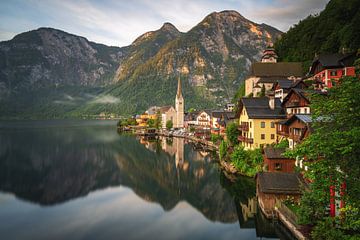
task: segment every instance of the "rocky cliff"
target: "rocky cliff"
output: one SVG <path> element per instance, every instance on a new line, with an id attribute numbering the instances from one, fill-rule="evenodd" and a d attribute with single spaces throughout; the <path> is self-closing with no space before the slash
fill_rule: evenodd
<path id="1" fill-rule="evenodd" d="M 182 34 L 171 23 L 166 23 L 158 30 L 145 33 L 139 37 L 129 46 L 121 48 L 107 46 L 90 42 L 84 38 L 53 29 L 43 28 L 18 35 L 12 40 L 0 43 L 0 99 L 1 103 L 0 112 L 5 116 L 36 117 L 40 118 L 77 117 L 94 115 L 104 112 L 119 114 L 130 114 L 143 111 L 151 105 L 173 104 L 176 87 L 176 78 L 182 78 L 186 107 L 204 108 L 220 106 L 231 99 L 245 77 L 252 61 L 257 61 L 268 42 L 273 42 L 280 36 L 281 32 L 267 25 L 251 22 L 235 11 L 213 12 L 188 32 Z"/>

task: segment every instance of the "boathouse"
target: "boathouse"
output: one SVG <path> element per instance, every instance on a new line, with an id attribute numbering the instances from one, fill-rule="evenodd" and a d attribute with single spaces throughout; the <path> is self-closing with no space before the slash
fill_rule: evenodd
<path id="1" fill-rule="evenodd" d="M 295 201 L 299 201 L 301 196 L 301 190 L 302 186 L 305 186 L 301 176 L 297 173 L 267 172 L 261 172 L 256 175 L 256 190 L 258 201 L 259 206 L 267 218 L 273 218 L 275 214 L 275 207 L 277 199 L 281 201 L 291 197 Z"/>

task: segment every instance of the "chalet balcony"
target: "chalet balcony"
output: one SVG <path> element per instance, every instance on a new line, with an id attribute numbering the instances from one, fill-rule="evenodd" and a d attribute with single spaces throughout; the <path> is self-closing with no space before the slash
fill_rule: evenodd
<path id="1" fill-rule="evenodd" d="M 284 136 L 285 137 L 289 137 L 289 132 L 287 131 L 281 131 L 277 130 L 277 135 Z"/>
<path id="2" fill-rule="evenodd" d="M 242 142 L 246 143 L 253 144 L 253 138 L 249 138 L 244 136 L 239 135 L 238 138 L 239 141 Z"/>
<path id="3" fill-rule="evenodd" d="M 249 124 L 247 124 L 243 123 L 239 125 L 238 130 L 241 131 L 249 131 Z"/>
<path id="4" fill-rule="evenodd" d="M 300 101 L 295 101 L 287 103 L 286 107 L 302 107 L 300 105 Z"/>

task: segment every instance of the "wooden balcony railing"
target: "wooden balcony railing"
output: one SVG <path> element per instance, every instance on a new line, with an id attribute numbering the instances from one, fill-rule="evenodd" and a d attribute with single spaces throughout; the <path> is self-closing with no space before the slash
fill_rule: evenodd
<path id="1" fill-rule="evenodd" d="M 238 136 L 238 140 L 241 142 L 243 142 L 253 144 L 253 138 L 249 138 L 244 136 L 239 135 L 241 136 Z"/>

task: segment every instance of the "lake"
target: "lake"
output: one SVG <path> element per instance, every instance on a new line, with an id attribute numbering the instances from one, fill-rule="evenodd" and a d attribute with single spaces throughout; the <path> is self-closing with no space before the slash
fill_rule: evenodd
<path id="1" fill-rule="evenodd" d="M 254 179 L 241 177 L 236 183 L 229 182 L 220 171 L 216 154 L 198 148 L 193 144 L 179 138 L 152 140 L 117 134 L 115 121 L 20 121 L 18 122 L 0 122 L 0 239 L 254 239 L 265 238 L 286 239 L 282 234 L 279 227 L 266 220 L 256 207 Z"/>

